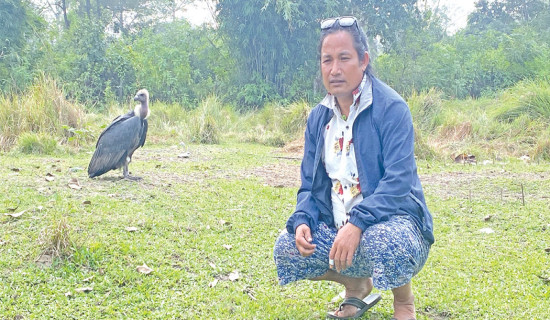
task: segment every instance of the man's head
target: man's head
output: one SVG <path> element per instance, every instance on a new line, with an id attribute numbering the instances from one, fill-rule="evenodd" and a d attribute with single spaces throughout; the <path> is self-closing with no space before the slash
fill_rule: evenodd
<path id="1" fill-rule="evenodd" d="M 319 48 L 320 58 L 320 66 L 324 84 L 327 91 L 339 98 L 351 98 L 353 92 L 359 85 L 365 73 L 371 73 L 366 36 L 359 27 L 355 18 L 351 17 L 342 17 L 332 19 L 324 20 L 321 24 L 321 36 Z"/>

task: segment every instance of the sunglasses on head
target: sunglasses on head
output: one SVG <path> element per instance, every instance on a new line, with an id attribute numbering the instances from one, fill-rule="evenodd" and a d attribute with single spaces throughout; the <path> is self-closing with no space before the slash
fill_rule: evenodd
<path id="1" fill-rule="evenodd" d="M 345 16 L 341 17 L 333 18 L 326 19 L 321 22 L 321 30 L 326 30 L 332 28 L 337 22 L 339 26 L 344 27 L 350 27 L 354 25 L 357 21 L 355 17 L 351 16 Z"/>

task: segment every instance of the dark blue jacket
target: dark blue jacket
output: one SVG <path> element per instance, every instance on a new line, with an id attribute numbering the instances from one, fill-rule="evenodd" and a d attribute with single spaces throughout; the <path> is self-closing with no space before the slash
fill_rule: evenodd
<path id="1" fill-rule="evenodd" d="M 363 201 L 350 210 L 350 222 L 363 230 L 379 222 L 388 220 L 392 215 L 410 215 L 420 228 L 425 239 L 430 243 L 434 242 L 432 217 L 427 207 L 418 175 L 414 152 L 414 132 L 411 115 L 407 104 L 395 91 L 375 77 L 372 77 L 373 100 L 372 105 L 361 112 L 355 120 L 352 130 L 358 172 Z M 320 220 L 330 226 L 334 226 L 331 198 L 332 183 L 322 161 L 324 139 L 323 130 L 333 116 L 333 111 L 320 103 L 312 111 L 308 118 L 305 134 L 304 155 L 301 166 L 301 186 L 298 191 L 296 210 L 289 219 L 286 226 L 289 233 L 294 233 L 297 226 L 305 223 L 314 231 Z"/>

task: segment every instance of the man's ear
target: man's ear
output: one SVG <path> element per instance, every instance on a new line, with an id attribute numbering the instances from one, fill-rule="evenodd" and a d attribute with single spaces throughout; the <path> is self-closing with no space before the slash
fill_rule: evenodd
<path id="1" fill-rule="evenodd" d="M 361 67 L 363 71 L 364 73 L 369 63 L 370 58 L 368 52 L 367 53 L 365 50 L 363 59 L 361 63 Z"/>

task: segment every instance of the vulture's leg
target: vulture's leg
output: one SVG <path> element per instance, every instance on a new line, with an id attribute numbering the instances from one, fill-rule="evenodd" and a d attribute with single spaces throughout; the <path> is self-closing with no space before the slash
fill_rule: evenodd
<path id="1" fill-rule="evenodd" d="M 137 181 L 143 179 L 140 177 L 134 176 L 130 176 L 128 166 L 129 162 L 130 162 L 128 157 L 127 160 L 124 165 L 123 168 L 123 173 L 124 179 L 132 180 L 133 181 Z"/>

